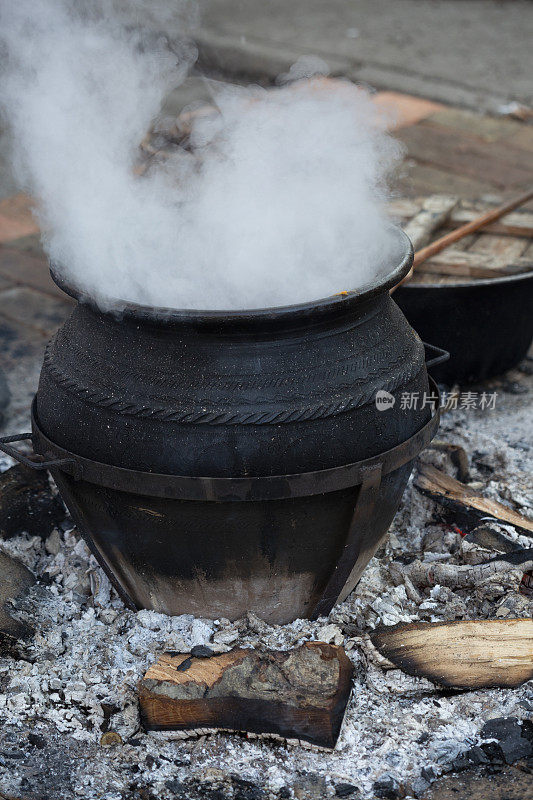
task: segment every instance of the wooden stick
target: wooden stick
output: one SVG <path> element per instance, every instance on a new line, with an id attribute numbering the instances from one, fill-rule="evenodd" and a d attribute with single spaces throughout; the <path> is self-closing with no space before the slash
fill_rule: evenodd
<path id="1" fill-rule="evenodd" d="M 391 291 L 393 291 L 410 278 L 415 268 L 450 245 L 458 241 L 466 236 L 479 230 L 483 227 L 497 220 L 517 207 L 526 203 L 533 198 L 533 189 L 529 189 L 520 195 L 496 208 L 482 214 L 475 219 L 454 230 L 438 239 L 434 242 L 419 250 L 415 254 L 412 268 L 406 276 Z"/>

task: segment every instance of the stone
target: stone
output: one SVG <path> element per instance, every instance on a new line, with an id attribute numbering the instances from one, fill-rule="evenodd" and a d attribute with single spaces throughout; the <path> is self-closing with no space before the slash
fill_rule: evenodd
<path id="1" fill-rule="evenodd" d="M 29 589 L 35 582 L 35 576 L 20 562 L 12 558 L 0 550 L 0 654 L 13 652 L 17 647 L 17 643 L 28 641 L 33 634 L 32 628 L 28 625 L 13 618 L 10 614 L 7 606 L 8 602 L 17 598 Z"/>

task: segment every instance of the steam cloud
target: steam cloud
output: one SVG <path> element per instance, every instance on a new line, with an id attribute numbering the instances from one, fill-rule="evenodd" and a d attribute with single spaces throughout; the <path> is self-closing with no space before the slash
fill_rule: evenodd
<path id="1" fill-rule="evenodd" d="M 194 119 L 189 145 L 140 175 L 133 170 L 139 156 L 139 145 L 153 122 L 169 89 L 183 81 L 194 59 L 194 48 L 183 44 L 169 48 L 165 39 L 140 33 L 138 20 L 125 20 L 106 2 L 87 4 L 64 0 L 0 0 L 3 67 L 0 102 L 13 133 L 15 166 L 22 185 L 38 199 L 45 246 L 63 278 L 96 299 L 102 307 L 120 307 L 120 301 L 176 308 L 252 308 L 303 302 L 359 287 L 395 264 L 396 240 L 383 209 L 387 175 L 399 157 L 399 145 L 384 131 L 384 121 L 365 92 L 346 83 L 325 91 L 321 79 L 303 80 L 275 89 L 221 87 L 214 97 L 219 114 Z M 301 64 L 288 77 L 302 77 Z"/>

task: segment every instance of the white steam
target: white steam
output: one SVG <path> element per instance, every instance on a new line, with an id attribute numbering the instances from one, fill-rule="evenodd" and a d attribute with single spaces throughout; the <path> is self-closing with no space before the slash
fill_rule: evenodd
<path id="1" fill-rule="evenodd" d="M 105 305 L 121 306 L 116 300 L 176 308 L 252 308 L 303 302 L 364 285 L 378 273 L 395 266 L 397 242 L 382 207 L 386 196 L 385 177 L 398 160 L 399 146 L 384 132 L 384 121 L 366 93 L 344 82 L 334 90 L 319 78 L 274 89 L 222 87 L 214 98 L 220 113 L 195 119 L 188 146 L 140 175 L 134 171 L 141 142 L 157 114 L 168 90 L 182 81 L 194 58 L 190 47 L 169 48 L 161 38 L 142 36 L 134 25 L 125 25 L 102 3 L 85 5 L 63 0 L 0 0 L 3 65 L 0 101 L 13 133 L 17 172 L 23 185 L 38 198 L 46 249 L 64 278 Z"/>

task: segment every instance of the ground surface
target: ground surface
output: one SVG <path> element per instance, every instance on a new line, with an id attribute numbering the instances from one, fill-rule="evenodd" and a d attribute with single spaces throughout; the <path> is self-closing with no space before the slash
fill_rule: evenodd
<path id="1" fill-rule="evenodd" d="M 450 103 L 494 112 L 499 106 L 513 100 L 531 105 L 533 96 L 530 76 L 532 67 L 530 41 L 533 28 L 533 6 L 527 2 L 483 0 L 403 0 L 397 3 L 386 0 L 331 0 L 327 4 L 316 0 L 295 0 L 291 3 L 275 0 L 266 3 L 261 0 L 205 0 L 201 4 L 201 26 L 196 35 L 200 45 L 201 63 L 209 68 L 217 67 L 225 74 L 239 74 L 256 79 L 266 76 L 274 78 L 304 53 L 323 57 L 333 70 L 378 88 L 395 89 Z"/>

